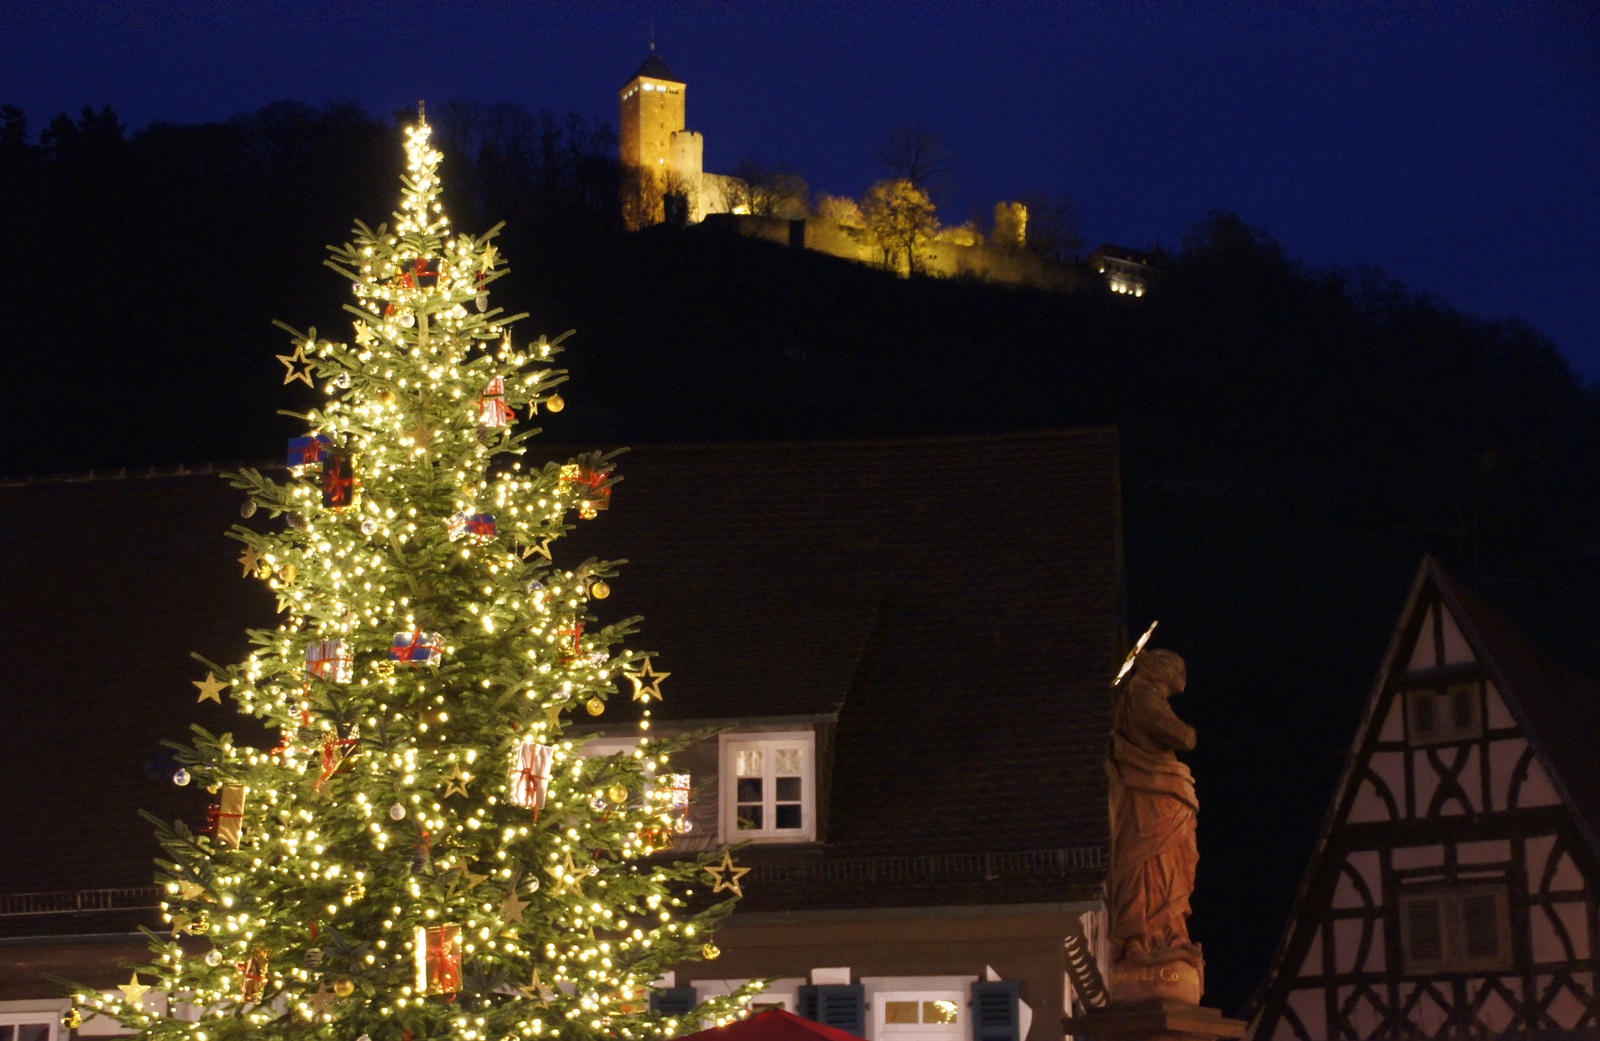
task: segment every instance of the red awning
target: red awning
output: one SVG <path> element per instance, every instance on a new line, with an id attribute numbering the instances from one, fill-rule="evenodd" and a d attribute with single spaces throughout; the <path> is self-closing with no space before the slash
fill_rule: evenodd
<path id="1" fill-rule="evenodd" d="M 684 1036 L 677 1041 L 820 1041 L 863 1041 L 857 1036 L 836 1028 L 808 1020 L 782 1009 L 768 1009 L 743 1020 Z"/>

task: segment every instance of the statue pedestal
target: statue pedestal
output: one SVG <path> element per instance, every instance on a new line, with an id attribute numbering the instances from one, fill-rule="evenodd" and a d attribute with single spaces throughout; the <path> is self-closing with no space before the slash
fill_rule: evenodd
<path id="1" fill-rule="evenodd" d="M 1187 1002 L 1154 998 L 1138 1001 L 1113 1003 L 1078 1016 L 1063 1017 L 1064 1032 L 1079 1038 L 1091 1038 L 1097 1041 L 1214 1041 L 1242 1038 L 1248 1025 L 1243 1021 L 1223 1017 L 1220 1011 Z"/>

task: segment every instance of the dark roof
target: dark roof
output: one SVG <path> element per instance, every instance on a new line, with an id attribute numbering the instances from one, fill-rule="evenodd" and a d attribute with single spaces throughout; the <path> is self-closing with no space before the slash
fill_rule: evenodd
<path id="1" fill-rule="evenodd" d="M 652 51 L 629 81 L 642 77 L 682 84 L 686 82 L 678 76 Z"/>
<path id="2" fill-rule="evenodd" d="M 940 903 L 1082 898 L 1099 883 L 1098 856 L 1041 857 L 1041 851 L 1100 849 L 1106 832 L 1101 748 L 1109 726 L 1106 684 L 1118 661 L 1120 568 L 1117 436 L 1111 429 L 954 439 L 640 448 L 620 457 L 613 507 L 554 545 L 557 564 L 574 566 L 591 555 L 627 559 L 608 599 L 591 605 L 602 621 L 645 615 L 635 646 L 659 652 L 667 699 L 655 708 L 660 720 L 793 716 L 838 720 L 825 729 L 834 749 L 826 856 L 837 868 L 792 871 L 793 891 L 816 890 L 825 875 L 833 907 L 885 898 L 867 866 L 910 855 L 926 858 L 902 890 Z M 173 786 L 159 739 L 185 737 L 190 722 L 271 742 L 228 708 L 196 704 L 192 682 L 205 676 L 191 650 L 226 663 L 246 654 L 245 628 L 276 624 L 271 598 L 258 582 L 241 580 L 237 545 L 223 536 L 244 498 L 211 471 L 0 487 L 1 570 L 7 595 L 0 603 L 0 639 L 7 661 L 0 745 L 7 763 L 32 762 L 27 783 L 6 785 L 7 847 L 31 851 L 0 866 L 0 892 L 149 884 L 155 842 L 136 808 L 199 822 L 206 794 Z M 996 882 L 963 854 L 1030 852 Z M 633 703 L 617 698 L 602 721 L 617 722 Z M 565 450 L 533 443 L 536 455 L 567 458 Z"/>
<path id="3" fill-rule="evenodd" d="M 1091 261 L 1100 257 L 1107 257 L 1133 263 L 1149 266 L 1153 264 L 1153 258 L 1147 253 L 1142 251 L 1107 243 L 1103 243 L 1090 256 Z"/>
<path id="4" fill-rule="evenodd" d="M 1573 810 L 1596 858 L 1600 860 L 1600 771 L 1595 768 L 1597 743 L 1600 739 L 1600 685 L 1551 661 L 1499 613 L 1429 556 L 1423 566 L 1466 629 L 1466 636 L 1484 651 L 1487 667 L 1498 676 L 1497 684 L 1528 737 L 1542 755 L 1565 802 Z"/>

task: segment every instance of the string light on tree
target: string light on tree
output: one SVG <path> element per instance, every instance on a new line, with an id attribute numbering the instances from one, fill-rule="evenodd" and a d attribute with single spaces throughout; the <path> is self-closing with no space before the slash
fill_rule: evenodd
<path id="1" fill-rule="evenodd" d="M 624 647 L 631 626 L 591 615 L 617 569 L 603 560 L 562 567 L 562 535 L 610 505 L 611 457 L 599 453 L 532 463 L 517 418 L 561 410 L 560 340 L 516 341 L 510 316 L 487 299 L 505 269 L 493 237 L 456 233 L 445 214 L 430 128 L 422 121 L 406 130 L 404 191 L 391 222 L 357 228 L 327 262 L 354 290 L 349 341 L 293 329 L 282 382 L 316 403 L 298 413 L 306 433 L 289 444 L 286 479 L 247 469 L 229 477 L 247 496 L 235 537 L 243 576 L 267 583 L 281 608 L 275 626 L 250 631 L 251 653 L 234 665 L 205 661 L 198 699 L 232 705 L 277 731 L 275 747 L 260 750 L 197 727 L 173 774 L 213 796 L 204 826 L 160 823 L 162 910 L 172 935 L 151 935 L 151 963 L 111 994 L 80 987 L 75 1008 L 101 1014 L 154 1041 L 242 1041 L 246 1038 L 515 1041 L 557 1036 L 648 1041 L 675 1029 L 678 1019 L 649 1012 L 648 988 L 674 965 L 715 951 L 708 938 L 733 905 L 689 900 L 713 855 L 663 861 L 648 839 L 674 827 L 674 805 L 648 796 L 675 748 L 641 725 L 634 755 L 587 756 L 569 721 L 602 712 L 626 676 L 641 702 L 662 696 L 649 653 Z M 737 1017 L 753 988 L 709 1000 L 688 1019 Z M 187 997 L 170 1010 L 142 1000 L 151 988 Z M 197 1022 L 176 1014 L 183 1007 L 207 1010 Z M 740 872 L 724 855 L 735 896 Z"/>

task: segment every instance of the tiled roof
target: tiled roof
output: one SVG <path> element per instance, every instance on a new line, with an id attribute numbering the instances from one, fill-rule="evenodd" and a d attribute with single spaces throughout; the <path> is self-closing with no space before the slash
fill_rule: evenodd
<path id="1" fill-rule="evenodd" d="M 1118 660 L 1120 567 L 1117 439 L 1112 429 L 957 439 L 643 448 L 621 456 L 613 508 L 554 545 L 557 562 L 571 567 L 591 555 L 627 559 L 610 598 L 592 605 L 603 621 L 644 614 L 636 646 L 659 651 L 659 667 L 672 672 L 659 718 L 836 717 L 827 846 L 797 855 L 866 864 L 922 855 L 934 866 L 896 882 L 831 880 L 834 906 L 904 897 L 969 902 L 1082 898 L 1098 884 L 1097 859 L 1058 866 L 1004 859 L 988 883 L 956 854 L 1097 849 L 1106 839 L 1101 749 L 1109 726 L 1106 684 Z M 267 741 L 231 710 L 196 703 L 192 682 L 205 674 L 189 651 L 230 662 L 246 653 L 245 627 L 273 625 L 272 601 L 258 582 L 240 580 L 237 545 L 224 537 L 243 497 L 212 473 L 27 484 L 0 489 L 0 528 L 10 535 L 0 555 L 0 644 L 7 661 L 0 748 L 15 780 L 4 788 L 7 848 L 31 851 L 0 866 L 0 892 L 148 884 L 155 842 L 136 808 L 199 820 L 206 795 L 174 787 L 158 741 L 184 737 L 190 722 Z M 793 854 L 763 849 L 752 860 L 772 864 Z M 807 889 L 791 879 L 766 899 Z M 623 698 L 603 719 L 625 716 Z"/>

